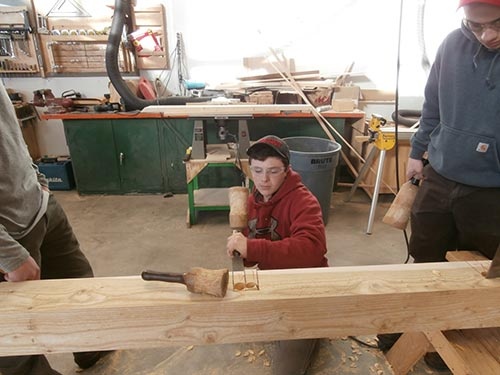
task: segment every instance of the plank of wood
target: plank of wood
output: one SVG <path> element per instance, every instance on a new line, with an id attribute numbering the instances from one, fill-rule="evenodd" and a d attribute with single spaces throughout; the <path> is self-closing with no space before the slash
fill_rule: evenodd
<path id="1" fill-rule="evenodd" d="M 270 73 L 268 74 L 252 76 L 238 77 L 239 80 L 244 81 L 253 81 L 260 80 L 258 81 L 277 79 L 283 80 L 282 76 L 278 73 Z M 313 77 L 313 79 L 318 77 L 319 75 L 319 70 L 312 70 L 308 71 L 290 72 L 291 75 L 297 79 L 301 77 L 305 77 L 309 78 Z"/>
<path id="2" fill-rule="evenodd" d="M 308 105 L 293 105 L 289 104 L 277 105 L 269 104 L 265 105 L 245 104 L 204 104 L 198 103 L 200 104 L 186 105 L 154 105 L 146 107 L 140 112 L 145 113 L 163 113 L 167 115 L 205 116 L 209 117 L 213 116 L 228 115 L 236 116 L 251 115 L 260 113 L 269 114 L 274 114 L 282 112 L 303 112 L 310 113 L 312 108 Z"/>
<path id="3" fill-rule="evenodd" d="M 459 250 L 455 251 L 448 251 L 446 254 L 446 259 L 451 262 L 458 261 L 474 261 L 487 260 L 487 257 L 486 257 L 481 253 L 477 251 Z"/>
<path id="4" fill-rule="evenodd" d="M 476 374 L 472 369 L 467 362 L 464 361 L 460 354 L 445 336 L 442 331 L 435 331 L 429 332 L 423 332 L 429 341 L 436 350 L 447 365 L 452 371 L 454 375 L 474 375 Z"/>
<path id="5" fill-rule="evenodd" d="M 428 350 L 432 345 L 444 360 L 455 375 L 496 374 L 500 373 L 500 328 L 481 328 L 474 329 L 424 332 L 412 332 L 404 333 L 387 354 L 387 360 L 391 365 L 395 375 L 406 375 L 415 364 Z"/>
<path id="6" fill-rule="evenodd" d="M 0 283 L 0 299 L 2 303 L 2 318 L 0 322 L 0 355 L 65 352 L 245 342 L 417 331 L 427 331 L 500 326 L 500 280 L 484 278 L 470 263 L 480 263 L 487 268 L 489 261 L 481 262 L 461 262 L 260 271 L 259 275 L 260 291 L 229 292 L 224 299 L 188 293 L 183 285 L 158 282 L 144 282 L 139 276 L 80 279 L 32 281 L 15 283 Z"/>
<path id="7" fill-rule="evenodd" d="M 430 346 L 430 343 L 424 334 L 420 332 L 407 332 L 402 335 L 388 352 L 386 358 L 393 370 L 395 375 L 406 375 L 410 370 L 427 351 Z"/>
<path id="8" fill-rule="evenodd" d="M 486 329 L 479 329 L 457 330 L 444 332 L 444 336 L 446 337 L 455 350 L 460 356 L 463 362 L 472 370 L 469 374 L 500 374 L 500 328 L 488 328 Z"/>

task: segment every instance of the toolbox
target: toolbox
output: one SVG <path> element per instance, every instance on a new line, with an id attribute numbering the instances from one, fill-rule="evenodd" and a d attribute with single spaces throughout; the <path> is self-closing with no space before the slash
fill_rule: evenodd
<path id="1" fill-rule="evenodd" d="M 70 190 L 75 187 L 75 183 L 72 165 L 71 160 L 67 159 L 63 160 L 58 160 L 58 158 L 53 158 L 47 159 L 42 158 L 37 164 L 40 172 L 45 175 L 49 183 L 49 190 Z"/>

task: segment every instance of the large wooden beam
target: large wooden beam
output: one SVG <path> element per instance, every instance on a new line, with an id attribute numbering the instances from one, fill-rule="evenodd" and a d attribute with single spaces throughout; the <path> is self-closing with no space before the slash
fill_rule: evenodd
<path id="1" fill-rule="evenodd" d="M 222 299 L 189 293 L 183 285 L 158 282 L 146 282 L 135 276 L 86 279 L 50 280 L 15 283 L 0 283 L 0 299 L 2 303 L 0 326 L 0 355 L 12 355 L 97 350 L 228 343 L 399 332 L 429 331 L 500 326 L 500 279 L 485 279 L 481 273 L 489 267 L 489 261 L 472 262 L 439 263 L 264 271 L 259 272 L 260 291 L 230 292 Z"/>

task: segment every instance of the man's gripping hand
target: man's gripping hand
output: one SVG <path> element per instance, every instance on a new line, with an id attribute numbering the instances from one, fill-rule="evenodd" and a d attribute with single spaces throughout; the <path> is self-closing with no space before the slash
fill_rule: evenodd
<path id="1" fill-rule="evenodd" d="M 40 280 L 40 269 L 34 259 L 30 255 L 18 268 L 13 271 L 4 274 L 4 279 L 10 282 L 14 282 L 32 280 Z"/>

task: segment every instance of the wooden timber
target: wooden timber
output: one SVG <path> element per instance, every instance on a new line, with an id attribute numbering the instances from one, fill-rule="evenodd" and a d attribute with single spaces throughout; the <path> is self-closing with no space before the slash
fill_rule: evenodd
<path id="1" fill-rule="evenodd" d="M 500 328 L 479 328 L 444 331 L 408 332 L 403 334 L 387 354 L 387 360 L 391 365 L 395 375 L 406 375 L 420 358 L 433 346 L 446 363 L 454 375 L 491 375 L 500 373 Z"/>
<path id="2" fill-rule="evenodd" d="M 477 251 L 458 250 L 460 251 L 448 251 L 446 254 L 446 259 L 451 262 L 462 261 L 472 261 L 485 260 L 487 259 L 484 255 Z"/>
<path id="3" fill-rule="evenodd" d="M 387 360 L 391 365 L 395 375 L 403 375 L 408 374 L 419 359 L 428 351 L 434 349 L 445 362 L 454 375 L 500 374 L 500 331 L 498 327 L 439 331 L 441 330 L 418 332 L 405 332 L 387 354 Z M 478 251 L 448 251 L 445 258 L 451 262 L 474 262 L 487 259 Z M 481 271 L 482 275 L 486 271 Z"/>
<path id="4" fill-rule="evenodd" d="M 0 355 L 10 355 L 173 346 L 229 343 L 400 332 L 428 332 L 454 329 L 500 327 L 500 279 L 485 279 L 480 273 L 489 267 L 489 261 L 438 263 L 259 271 L 260 290 L 240 292 L 229 291 L 224 299 L 189 293 L 183 285 L 158 282 L 144 282 L 139 276 L 33 281 L 14 283 L 0 283 L 0 298 L 2 302 L 2 318 L 0 322 Z"/>

